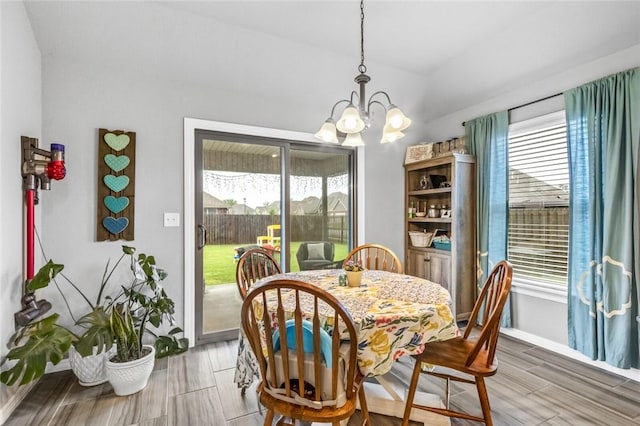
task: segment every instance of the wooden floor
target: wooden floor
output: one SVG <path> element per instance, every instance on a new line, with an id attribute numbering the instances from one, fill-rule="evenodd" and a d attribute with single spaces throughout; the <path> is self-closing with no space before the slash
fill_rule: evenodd
<path id="1" fill-rule="evenodd" d="M 71 372 L 60 372 L 45 376 L 13 414 L 6 425 L 199 425 L 250 426 L 263 424 L 253 387 L 242 397 L 233 380 L 237 341 L 212 344 L 192 349 L 186 354 L 158 361 L 147 387 L 138 394 L 128 397 L 116 397 L 108 384 L 90 388 L 80 387 Z M 640 425 L 640 383 L 580 363 L 502 335 L 499 345 L 499 367 L 497 375 L 487 380 L 494 421 L 497 425 Z M 452 389 L 452 402 L 463 408 L 480 413 L 474 389 L 455 385 Z M 392 370 L 395 375 L 406 380 L 412 368 L 410 357 L 404 357 Z M 401 420 L 372 414 L 372 424 L 382 426 L 399 425 Z M 421 389 L 430 392 L 439 391 L 432 378 L 422 377 Z M 358 425 L 359 412 L 350 420 L 349 425 Z M 453 425 L 478 424 L 471 422 L 452 420 Z"/>

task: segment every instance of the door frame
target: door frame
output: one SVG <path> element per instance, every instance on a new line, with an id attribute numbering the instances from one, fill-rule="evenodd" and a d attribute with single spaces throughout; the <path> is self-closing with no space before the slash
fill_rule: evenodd
<path id="1" fill-rule="evenodd" d="M 196 343 L 196 335 L 195 264 L 196 225 L 195 220 L 195 164 L 194 160 L 195 150 L 195 129 L 240 134 L 261 137 L 315 143 L 320 144 L 311 133 L 307 133 L 222 122 L 185 117 L 183 131 L 184 143 L 183 176 L 184 185 L 183 194 L 183 286 L 183 324 L 184 336 L 188 338 L 192 348 Z M 355 246 L 361 241 L 366 241 L 364 232 L 365 226 L 364 210 L 365 204 L 364 193 L 365 189 L 364 172 L 364 150 L 360 147 L 356 152 L 356 162 L 354 170 L 357 190 L 353 188 L 356 198 L 356 202 L 354 206 L 356 219 Z"/>

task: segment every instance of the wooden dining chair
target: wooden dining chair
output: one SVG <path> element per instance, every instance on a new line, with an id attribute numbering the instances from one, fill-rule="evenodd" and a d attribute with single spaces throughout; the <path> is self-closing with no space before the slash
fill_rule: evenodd
<path id="1" fill-rule="evenodd" d="M 281 268 L 275 259 L 265 250 L 261 248 L 254 248 L 243 253 L 238 262 L 236 268 L 236 282 L 242 299 L 244 300 L 250 288 L 256 281 L 269 276 L 281 273 Z"/>
<path id="2" fill-rule="evenodd" d="M 414 356 L 416 361 L 408 391 L 402 425 L 407 426 L 412 408 L 420 409 L 451 417 L 467 419 L 482 422 L 489 426 L 493 424 L 489 400 L 485 384 L 484 378 L 495 374 L 497 370 L 496 350 L 499 333 L 501 315 L 511 288 L 512 274 L 512 265 L 506 261 L 501 261 L 496 265 L 487 279 L 474 306 L 466 328 L 461 336 L 448 340 L 427 343 L 423 352 L 419 355 Z M 449 385 L 452 380 L 476 385 L 483 414 L 483 417 L 476 416 L 449 409 Z M 445 408 L 438 408 L 413 403 L 420 372 L 445 379 Z M 423 362 L 436 367 L 432 370 L 423 368 Z M 473 379 L 458 376 L 457 371 L 473 377 Z M 450 369 L 445 372 L 437 370 L 438 366 Z M 476 324 L 481 324 L 479 329 L 472 334 Z"/>
<path id="3" fill-rule="evenodd" d="M 282 417 L 277 424 L 295 425 L 295 421 L 329 423 L 335 426 L 348 419 L 354 412 L 359 398 L 364 425 L 370 425 L 363 384 L 364 378 L 357 364 L 357 353 L 358 337 L 355 325 L 350 315 L 336 298 L 322 289 L 311 284 L 293 280 L 277 279 L 252 289 L 244 300 L 241 313 L 242 327 L 257 358 L 261 375 L 258 391 L 260 402 L 267 409 L 264 425 L 272 425 L 276 414 Z"/>
<path id="4" fill-rule="evenodd" d="M 256 281 L 269 276 L 281 273 L 280 267 L 276 260 L 265 250 L 259 247 L 245 251 L 241 256 L 236 266 L 236 283 L 242 300 L 244 300 L 251 287 Z M 240 329 L 238 339 L 239 342 L 238 346 L 236 368 L 236 378 L 238 385 L 241 389 L 241 395 L 244 396 L 247 388 L 253 380 L 254 375 L 258 378 L 259 374 L 255 357 L 252 351 L 246 344 L 242 329 Z M 238 371 L 245 369 L 247 372 L 239 375 Z"/>
<path id="5" fill-rule="evenodd" d="M 379 270 L 398 273 L 403 273 L 403 268 L 399 258 L 393 251 L 383 245 L 373 244 L 363 244 L 353 249 L 345 258 L 344 263 L 350 260 L 360 262 L 365 269 L 372 270 Z"/>

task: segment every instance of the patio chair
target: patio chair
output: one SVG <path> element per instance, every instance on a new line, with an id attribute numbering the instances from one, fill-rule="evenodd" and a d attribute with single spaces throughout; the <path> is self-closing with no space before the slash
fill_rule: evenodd
<path id="1" fill-rule="evenodd" d="M 441 415 L 483 422 L 488 426 L 492 425 L 491 411 L 484 378 L 493 375 L 497 372 L 497 362 L 495 355 L 499 333 L 501 315 L 511 287 L 512 267 L 508 261 L 501 261 L 496 265 L 487 279 L 476 302 L 463 335 L 449 340 L 427 343 L 423 352 L 414 357 L 416 361 L 407 395 L 402 425 L 407 426 L 412 408 L 433 412 Z M 449 386 L 451 380 L 472 384 L 475 383 L 483 414 L 482 418 L 449 408 Z M 420 372 L 445 379 L 445 408 L 438 408 L 413 403 Z M 478 323 L 482 324 L 478 334 L 470 335 Z M 423 370 L 423 363 L 436 367 L 435 369 Z M 446 367 L 445 371 L 439 367 Z M 466 377 L 456 373 L 463 373 Z"/>
<path id="2" fill-rule="evenodd" d="M 323 241 L 311 241 L 301 243 L 296 253 L 296 257 L 300 271 L 319 269 L 337 269 L 341 268 L 342 264 L 341 262 L 334 262 L 335 250 L 334 243 Z"/>
<path id="3" fill-rule="evenodd" d="M 337 426 L 353 415 L 359 398 L 364 425 L 370 424 L 363 383 L 364 378 L 357 364 L 358 335 L 352 318 L 339 301 L 325 290 L 311 284 L 293 280 L 279 279 L 251 289 L 244 301 L 241 313 L 242 327 L 257 358 L 260 369 L 261 381 L 257 387 L 260 403 L 267 409 L 264 425 L 272 425 L 276 414 L 284 417 L 278 424 L 295 425 L 297 421 L 327 423 Z M 326 324 L 342 326 L 329 328 Z"/>
<path id="4" fill-rule="evenodd" d="M 376 244 L 363 244 L 353 249 L 346 257 L 344 261 L 345 263 L 350 260 L 361 263 L 364 268 L 370 270 L 380 270 L 402 274 L 403 268 L 399 258 L 392 250 L 384 246 Z"/>

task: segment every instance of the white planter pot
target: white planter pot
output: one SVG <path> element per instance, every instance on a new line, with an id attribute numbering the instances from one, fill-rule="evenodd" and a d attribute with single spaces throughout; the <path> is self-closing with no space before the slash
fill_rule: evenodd
<path id="1" fill-rule="evenodd" d="M 146 385 L 154 366 L 155 360 L 155 347 L 144 345 L 145 348 L 149 348 L 151 352 L 140 359 L 122 363 L 107 360 L 105 364 L 107 379 L 112 386 L 115 394 L 121 396 L 133 394 L 143 389 Z"/>
<path id="2" fill-rule="evenodd" d="M 108 351 L 103 351 L 97 354 L 97 347 L 93 347 L 93 355 L 82 357 L 72 344 L 69 350 L 69 358 L 71 369 L 78 379 L 80 386 L 94 386 L 107 382 L 105 362 L 115 354 L 115 345 Z"/>

